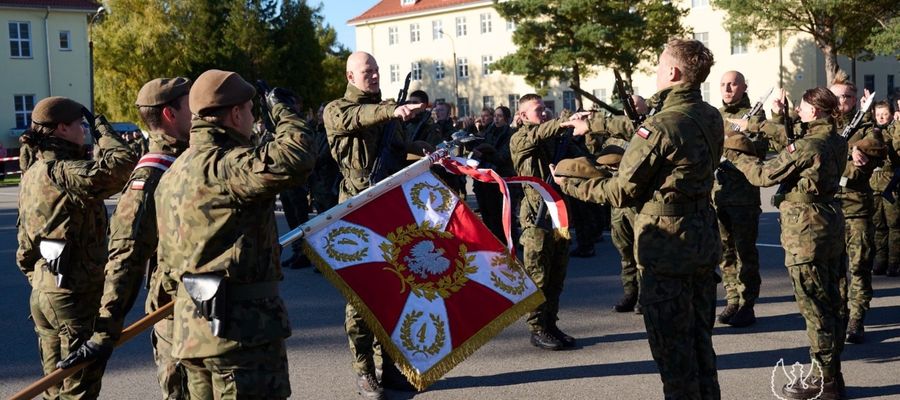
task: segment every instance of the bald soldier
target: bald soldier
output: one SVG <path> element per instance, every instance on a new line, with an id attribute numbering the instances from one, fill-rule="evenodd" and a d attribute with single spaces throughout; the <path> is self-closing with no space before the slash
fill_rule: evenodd
<path id="1" fill-rule="evenodd" d="M 332 155 L 338 163 L 343 178 L 340 184 L 340 203 L 346 200 L 400 169 L 405 162 L 407 154 L 423 155 L 425 150 L 433 151 L 433 146 L 423 141 L 410 141 L 403 129 L 403 123 L 413 119 L 427 107 L 423 103 L 400 105 L 393 101 L 383 101 L 381 96 L 379 67 L 374 57 L 364 52 L 355 52 L 348 57 L 346 68 L 347 88 L 343 97 L 329 103 L 324 110 L 325 127 Z M 359 312 L 347 303 L 345 325 L 353 360 L 353 368 L 357 376 L 356 382 L 358 393 L 369 399 L 384 399 L 382 383 L 389 387 L 406 390 L 414 390 L 387 355 L 381 353 L 381 346 Z M 378 361 L 381 361 L 383 382 L 379 382 L 377 373 Z M 373 171 L 376 164 L 384 165 L 383 170 Z"/>
<path id="2" fill-rule="evenodd" d="M 136 105 L 140 116 L 149 131 L 149 152 L 140 159 L 122 193 L 115 212 L 110 221 L 109 258 L 105 267 L 105 282 L 98 317 L 91 340 L 85 343 L 60 365 L 65 368 L 96 357 L 100 353 L 111 351 L 121 335 L 124 320 L 137 298 L 142 278 L 148 272 L 149 290 L 146 307 L 149 313 L 170 302 L 178 282 L 171 281 L 163 274 L 156 273 L 156 250 L 158 241 L 154 195 L 161 176 L 181 153 L 187 148 L 191 121 L 188 99 L 191 81 L 185 77 L 154 79 L 144 85 L 137 95 Z M 168 317 L 156 324 L 151 338 L 154 348 L 154 356 L 158 369 L 157 375 L 164 399 L 179 399 L 188 397 L 185 391 L 186 378 L 182 366 L 171 356 L 172 318 Z"/>
<path id="3" fill-rule="evenodd" d="M 252 110 L 256 90 L 237 73 L 209 69 L 197 78 L 189 92 L 189 109 L 195 116 L 191 124 L 189 149 L 176 160 L 160 180 L 155 196 L 159 237 L 158 269 L 178 284 L 175 297 L 172 354 L 186 369 L 190 396 L 195 399 L 250 398 L 283 399 L 291 395 L 284 339 L 292 334 L 286 308 L 279 294 L 279 282 L 283 279 L 274 210 L 276 195 L 287 187 L 302 184 L 314 166 L 313 137 L 304 120 L 293 111 L 290 99 L 279 97 L 275 89 L 266 96 L 275 126 L 274 140 L 255 147 L 251 141 L 255 119 Z"/>

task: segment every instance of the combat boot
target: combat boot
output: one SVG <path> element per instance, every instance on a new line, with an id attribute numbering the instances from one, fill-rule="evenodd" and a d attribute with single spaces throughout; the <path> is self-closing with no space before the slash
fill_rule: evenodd
<path id="1" fill-rule="evenodd" d="M 358 389 L 358 393 L 367 399 L 378 400 L 384 400 L 386 399 L 382 388 L 374 374 L 370 373 L 365 373 L 357 376 L 356 384 Z"/>
<path id="2" fill-rule="evenodd" d="M 858 319 L 850 319 L 848 324 L 846 342 L 856 344 L 860 344 L 864 342 L 864 324 Z"/>
<path id="3" fill-rule="evenodd" d="M 549 325 L 547 331 L 561 342 L 564 348 L 573 348 L 576 344 L 576 340 L 571 336 L 567 334 L 560 330 L 555 322 Z"/>
<path id="4" fill-rule="evenodd" d="M 739 308 L 739 304 L 728 303 L 723 310 L 717 317 L 718 322 L 725 324 L 729 324 L 731 319 L 737 312 Z"/>
<path id="5" fill-rule="evenodd" d="M 807 400 L 819 399 L 822 400 L 839 400 L 845 398 L 845 391 L 842 378 L 840 375 L 838 377 L 827 379 L 822 382 L 817 378 L 813 380 L 807 379 L 787 384 L 782 388 L 782 393 L 785 397 L 790 399 Z"/>
<path id="6" fill-rule="evenodd" d="M 532 345 L 539 348 L 546 350 L 553 350 L 553 351 L 562 349 L 564 346 L 562 342 L 546 330 L 539 330 L 532 333 L 530 340 Z"/>
<path id="7" fill-rule="evenodd" d="M 756 321 L 755 313 L 752 304 L 746 304 L 739 307 L 734 314 L 726 323 L 734 327 L 746 327 L 751 325 L 755 323 Z"/>
<path id="8" fill-rule="evenodd" d="M 628 292 L 630 293 L 625 293 L 618 303 L 614 307 L 614 311 L 621 313 L 634 311 L 637 300 L 637 295 L 632 292 Z"/>

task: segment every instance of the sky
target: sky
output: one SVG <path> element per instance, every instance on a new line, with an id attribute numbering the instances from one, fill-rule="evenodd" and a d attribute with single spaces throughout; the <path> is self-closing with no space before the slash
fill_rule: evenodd
<path id="1" fill-rule="evenodd" d="M 307 0 L 309 5 L 314 6 L 319 3 L 324 4 L 323 12 L 326 22 L 330 24 L 336 29 L 338 37 L 338 41 L 350 50 L 356 50 L 355 39 L 355 32 L 354 28 L 347 25 L 346 21 L 361 14 L 379 2 L 379 0 Z"/>

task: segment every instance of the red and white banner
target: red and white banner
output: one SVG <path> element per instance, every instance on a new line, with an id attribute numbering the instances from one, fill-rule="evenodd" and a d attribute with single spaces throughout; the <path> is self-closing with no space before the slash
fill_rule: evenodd
<path id="1" fill-rule="evenodd" d="M 336 286 L 363 316 L 388 353 L 414 386 L 423 389 L 438 379 L 507 326 L 543 302 L 544 297 L 509 250 L 497 240 L 466 204 L 458 199 L 451 189 L 429 171 L 430 162 L 423 160 L 421 168 L 409 168 L 321 216 L 322 223 L 311 221 L 304 230 L 304 249 L 327 279 Z"/>

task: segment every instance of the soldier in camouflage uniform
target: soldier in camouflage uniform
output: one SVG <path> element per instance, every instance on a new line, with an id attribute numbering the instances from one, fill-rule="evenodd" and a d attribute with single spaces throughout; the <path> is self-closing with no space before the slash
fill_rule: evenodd
<path id="1" fill-rule="evenodd" d="M 510 126 L 511 112 L 508 107 L 500 106 L 495 109 L 492 122 L 479 133 L 484 139 L 472 151 L 471 156 L 480 162 L 479 168 L 490 168 L 503 177 L 515 176 L 510 153 L 509 142 L 512 135 L 512 130 Z M 500 241 L 505 243 L 505 235 L 502 223 L 502 215 L 503 197 L 497 184 L 473 180 L 473 190 L 483 222 Z"/>
<path id="2" fill-rule="evenodd" d="M 736 170 L 728 161 L 719 164 L 713 189 L 713 203 L 716 209 L 719 231 L 722 239 L 723 259 L 720 268 L 722 272 L 727 304 L 723 311 L 718 315 L 718 321 L 736 327 L 746 327 L 756 322 L 754 308 L 755 302 L 759 295 L 761 280 L 759 272 L 759 255 L 756 245 L 761 207 L 759 188 L 749 183 L 740 171 Z M 743 124 L 738 125 L 731 122 L 741 120 L 752 108 L 749 97 L 746 92 L 747 86 L 743 74 L 735 70 L 724 73 L 720 82 L 720 89 L 724 104 L 719 110 L 725 122 L 726 132 L 738 131 L 744 133 L 745 137 L 754 138 L 757 150 L 754 154 L 764 159 L 769 142 L 757 133 L 766 117 L 762 109 Z"/>
<path id="3" fill-rule="evenodd" d="M 348 84 L 344 97 L 330 102 L 324 110 L 324 121 L 332 156 L 337 160 L 343 178 L 340 185 L 340 202 L 347 200 L 399 169 L 405 161 L 408 153 L 423 155 L 423 150 L 434 151 L 433 147 L 426 142 L 409 142 L 403 131 L 401 121 L 409 121 L 426 109 L 424 104 L 397 105 L 394 101 L 381 101 L 380 76 L 376 59 L 367 53 L 357 52 L 348 57 L 346 73 Z M 353 359 L 353 368 L 357 375 L 356 383 L 359 393 L 370 399 L 384 399 L 384 394 L 375 369 L 381 361 L 385 386 L 414 390 L 386 354 L 381 353 L 380 344 L 357 310 L 348 303 L 346 307 L 345 326 Z M 390 158 L 379 160 L 385 168 L 378 172 L 379 177 L 373 176 L 376 159 L 383 156 Z M 386 131 L 390 135 L 391 143 L 383 143 Z M 382 146 L 389 146 L 386 152 L 382 152 Z"/>
<path id="4" fill-rule="evenodd" d="M 887 154 L 882 167 L 876 168 L 870 181 L 874 194 L 874 209 L 873 216 L 875 252 L 873 267 L 873 275 L 883 275 L 888 272 L 890 276 L 897 276 L 900 272 L 900 203 L 888 201 L 883 195 L 894 174 L 894 168 L 900 167 L 900 133 L 897 128 L 898 124 L 892 120 L 890 104 L 884 100 L 873 105 L 875 125 L 873 129 L 879 131 L 883 138 L 887 147 Z M 896 199 L 899 195 L 895 192 L 888 195 Z"/>
<path id="5" fill-rule="evenodd" d="M 49 374 L 57 368 L 60 361 L 76 351 L 90 336 L 94 329 L 99 303 L 103 289 L 103 267 L 107 257 L 106 236 L 108 218 L 103 200 L 121 190 L 137 158 L 102 116 L 95 119 L 81 104 L 64 97 L 50 97 L 39 101 L 32 113 L 32 125 L 22 136 L 22 143 L 35 158 L 22 177 L 19 195 L 19 218 L 17 264 L 31 285 L 30 310 L 35 324 L 44 374 Z M 97 349 L 96 361 L 45 392 L 45 398 L 98 398 L 109 349 Z M 98 127 L 92 133 L 97 142 L 98 159 L 84 160 L 84 141 L 83 116 Z"/>
<path id="6" fill-rule="evenodd" d="M 824 87 L 807 90 L 798 109 L 801 124 L 797 125 L 800 138 L 788 145 L 774 158 L 762 164 L 758 157 L 739 154 L 729 154 L 734 165 L 744 173 L 749 182 L 757 186 L 783 185 L 779 192 L 785 195 L 779 205 L 782 226 L 781 243 L 785 250 L 785 264 L 790 275 L 799 309 L 806 321 L 807 333 L 810 342 L 810 358 L 820 365 L 824 379 L 824 388 L 811 381 L 792 383 L 782 388 L 783 395 L 793 399 L 807 399 L 818 398 L 820 388 L 830 398 L 841 398 L 844 393 L 840 357 L 843 347 L 846 314 L 840 295 L 838 274 L 841 268 L 842 246 L 834 246 L 844 238 L 844 220 L 840 204 L 834 197 L 847 162 L 848 149 L 845 141 L 836 133 L 834 115 L 837 115 L 837 98 Z M 776 121 L 785 117 L 780 114 L 773 114 Z M 776 99 L 776 109 L 782 109 L 781 102 Z M 818 378 L 814 373 L 809 378 Z"/>
<path id="7" fill-rule="evenodd" d="M 544 293 L 546 301 L 527 317 L 532 345 L 547 350 L 575 347 L 575 339 L 561 331 L 557 325 L 560 298 L 563 288 L 569 260 L 568 247 L 570 238 L 560 236 L 550 227 L 550 217 L 547 213 L 539 214 L 543 201 L 538 193 L 530 187 L 525 187 L 519 215 L 522 232 L 519 243 L 523 246 L 523 265 L 537 285 Z M 517 114 L 522 123 L 510 139 L 510 150 L 513 164 L 518 176 L 529 176 L 545 180 L 550 177 L 550 164 L 562 159 L 581 155 L 579 150 L 565 133 L 567 129 L 561 126 L 563 119 L 545 120 L 545 107 L 541 97 L 533 93 L 520 97 Z"/>
<path id="8" fill-rule="evenodd" d="M 156 210 L 153 196 L 160 178 L 171 163 L 187 148 L 191 117 L 187 98 L 191 81 L 186 78 L 161 78 L 147 82 L 138 93 L 136 104 L 142 119 L 149 129 L 149 152 L 142 157 L 126 185 L 110 223 L 109 257 L 105 269 L 105 280 L 98 318 L 91 340 L 69 356 L 61 365 L 65 368 L 96 357 L 100 353 L 111 351 L 121 334 L 125 317 L 136 300 L 142 279 L 148 271 L 149 291 L 146 306 L 148 314 L 170 302 L 178 282 L 169 281 L 167 276 L 156 273 L 156 250 L 158 239 L 156 227 Z M 172 330 L 172 318 L 168 317 L 155 324 L 152 336 L 158 379 L 164 399 L 180 399 L 188 397 L 185 389 L 186 379 L 183 367 L 171 356 Z"/>
<path id="9" fill-rule="evenodd" d="M 175 294 L 172 354 L 187 370 L 188 388 L 192 398 L 287 398 L 291 393 L 284 339 L 291 334 L 286 308 L 279 294 L 278 285 L 283 276 L 279 263 L 280 253 L 274 214 L 275 196 L 287 187 L 303 183 L 314 165 L 311 134 L 304 120 L 292 110 L 289 98 L 280 98 L 274 90 L 266 96 L 275 125 L 274 140 L 258 147 L 251 144 L 254 120 L 252 110 L 255 88 L 233 72 L 209 70 L 199 76 L 189 92 L 189 109 L 197 117 L 192 121 L 189 149 L 177 159 L 160 180 L 155 196 L 159 237 L 157 269 L 179 284 Z"/>
<path id="10" fill-rule="evenodd" d="M 713 54 L 700 42 L 675 39 L 669 42 L 659 59 L 657 82 L 659 98 L 664 98 L 659 112 L 645 120 L 637 130 L 623 157 L 616 178 L 575 181 L 556 178 L 563 192 L 577 198 L 620 207 L 636 203 L 637 211 L 634 221 L 636 260 L 641 271 L 640 300 L 652 354 L 660 371 L 665 397 L 675 399 L 720 399 L 715 353 L 712 346 L 716 288 L 716 269 L 721 257 L 720 240 L 710 199 L 715 169 L 721 156 L 724 133 L 720 113 L 702 100 L 700 85 L 706 78 L 713 63 Z M 574 120 L 564 125 L 575 127 L 575 134 L 582 134 L 589 129 L 584 121 Z"/>
<path id="11" fill-rule="evenodd" d="M 313 203 L 317 213 L 321 214 L 338 204 L 338 198 L 339 192 L 338 188 L 341 178 L 337 162 L 332 158 L 328 144 L 326 132 L 323 117 L 324 113 L 325 103 L 320 106 L 318 111 L 315 129 L 315 149 L 317 157 L 315 167 L 309 179 L 309 187 Z"/>

